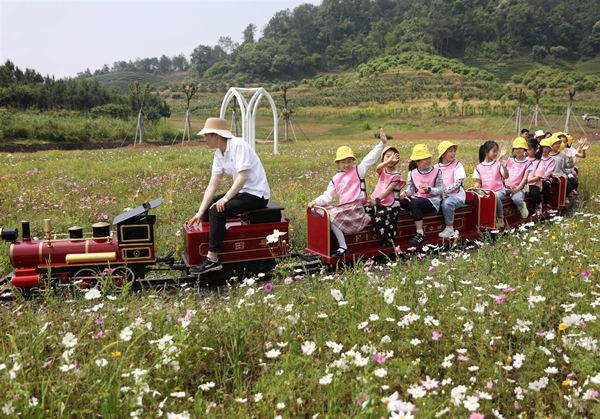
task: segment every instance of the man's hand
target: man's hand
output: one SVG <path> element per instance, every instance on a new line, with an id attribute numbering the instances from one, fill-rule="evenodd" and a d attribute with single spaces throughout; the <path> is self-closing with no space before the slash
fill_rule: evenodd
<path id="1" fill-rule="evenodd" d="M 199 223 L 202 219 L 204 214 L 198 213 L 197 214 L 193 216 L 190 220 L 186 222 L 186 226 L 191 226 L 191 225 Z"/>
<path id="2" fill-rule="evenodd" d="M 211 209 L 216 206 L 218 212 L 223 212 L 225 207 L 225 204 L 229 201 L 224 197 L 223 197 L 212 205 L 211 205 L 210 209 Z"/>

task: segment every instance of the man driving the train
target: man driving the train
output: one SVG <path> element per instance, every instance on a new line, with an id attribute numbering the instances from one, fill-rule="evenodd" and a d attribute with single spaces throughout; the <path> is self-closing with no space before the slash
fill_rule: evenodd
<path id="1" fill-rule="evenodd" d="M 190 272 L 196 275 L 221 269 L 222 265 L 219 258 L 226 232 L 226 220 L 244 212 L 266 207 L 270 196 L 270 190 L 265 171 L 261 162 L 255 151 L 243 139 L 236 137 L 229 131 L 227 121 L 220 118 L 208 118 L 204 127 L 198 134 L 204 136 L 209 149 L 215 149 L 211 178 L 198 211 L 186 224 L 191 225 L 200 221 L 210 223 L 209 232 L 209 244 L 207 257 L 195 266 L 191 267 Z M 233 177 L 233 183 L 230 189 L 224 194 L 215 195 L 224 173 Z"/>

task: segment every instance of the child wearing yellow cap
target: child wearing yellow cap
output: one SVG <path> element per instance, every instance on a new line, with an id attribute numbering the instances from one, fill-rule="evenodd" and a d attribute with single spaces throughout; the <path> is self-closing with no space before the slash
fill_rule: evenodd
<path id="1" fill-rule="evenodd" d="M 381 140 L 367 155 L 358 166 L 355 166 L 355 157 L 350 147 L 345 146 L 338 148 L 336 155 L 335 162 L 340 170 L 336 173 L 323 194 L 308 204 L 309 209 L 315 206 L 323 206 L 329 212 L 330 227 L 338 242 L 338 248 L 331 257 L 342 257 L 349 253 L 344 234 L 354 233 L 363 230 L 370 221 L 366 215 L 364 207 L 367 198 L 364 178 L 369 167 L 377 161 L 385 146 L 387 139 L 381 128 L 380 132 Z M 336 195 L 339 197 L 339 205 L 327 205 Z"/>
<path id="2" fill-rule="evenodd" d="M 458 145 L 448 141 L 444 141 L 438 145 L 438 162 L 434 167 L 441 170 L 444 187 L 443 198 L 441 206 L 445 221 L 446 226 L 444 230 L 437 235 L 442 238 L 449 238 L 456 234 L 453 226 L 455 211 L 465 205 L 466 194 L 462 184 L 466 178 L 466 173 L 463 165 L 459 161 L 455 159 Z"/>
<path id="3" fill-rule="evenodd" d="M 573 138 L 570 134 L 566 133 L 562 133 L 559 137 L 563 143 L 560 151 L 564 153 L 564 150 L 570 150 L 573 157 L 574 163 L 577 163 L 577 158 L 586 158 L 586 154 L 590 147 L 587 142 L 587 138 L 580 138 L 578 141 L 578 148 L 573 147 Z M 573 189 L 571 193 L 571 196 L 577 193 L 577 189 L 579 185 L 578 180 L 577 172 L 573 169 L 568 175 L 568 181 L 571 185 Z"/>
<path id="4" fill-rule="evenodd" d="M 475 168 L 472 176 L 475 181 L 474 187 L 477 189 L 482 188 L 494 191 L 496 195 L 496 215 L 497 217 L 496 224 L 498 228 L 505 228 L 502 200 L 506 197 L 506 190 L 504 180 L 510 177 L 507 168 L 507 148 L 503 147 L 498 156 L 499 145 L 494 141 L 488 140 L 479 148 L 479 163 Z M 499 161 L 495 159 L 499 157 Z"/>
<path id="5" fill-rule="evenodd" d="M 527 159 L 526 154 L 528 147 L 527 141 L 521 137 L 517 137 L 513 143 L 513 152 L 514 156 L 509 158 L 507 164 L 507 168 L 509 175 L 505 182 L 506 187 L 510 190 L 512 200 L 517 208 L 520 212 L 522 218 L 528 218 L 529 212 L 524 202 L 525 194 L 527 190 L 527 181 L 530 174 L 533 169 L 531 162 Z"/>
<path id="6" fill-rule="evenodd" d="M 543 168 L 543 174 L 540 180 L 542 181 L 543 191 L 544 200 L 548 211 L 552 211 L 553 210 L 550 204 L 552 185 L 552 174 L 554 170 L 555 162 L 553 158 L 549 154 L 552 150 L 552 142 L 550 141 L 550 137 L 544 139 L 539 143 L 542 151 L 542 155 L 540 159 L 541 160 L 540 164 Z"/>
<path id="7" fill-rule="evenodd" d="M 373 220 L 373 230 L 384 238 L 383 242 L 378 247 L 384 248 L 394 246 L 393 239 L 396 233 L 397 227 L 397 217 L 400 210 L 399 196 L 401 188 L 406 184 L 400 173 L 396 170 L 396 166 L 399 161 L 399 153 L 398 149 L 392 146 L 387 146 L 383 151 L 381 157 L 381 161 L 376 170 L 379 175 L 379 177 L 376 187 L 369 200 L 370 205 L 365 206 L 365 212 L 370 215 Z"/>
<path id="8" fill-rule="evenodd" d="M 531 166 L 531 170 L 527 180 L 527 185 L 531 199 L 533 200 L 536 205 L 535 212 L 538 217 L 542 215 L 542 205 L 541 203 L 543 187 L 542 180 L 544 176 L 544 165 L 541 160 L 542 152 L 536 139 L 530 138 L 527 142 L 527 158 Z M 548 203 L 550 200 L 550 190 L 544 192 L 544 198 Z"/>
<path id="9" fill-rule="evenodd" d="M 568 175 L 574 167 L 574 157 L 569 149 L 565 149 L 563 153 L 559 152 L 562 142 L 559 136 L 553 136 L 546 140 L 551 145 L 552 149 L 548 155 L 554 160 L 555 164 L 553 171 L 553 175 L 564 176 L 568 178 Z M 567 181 L 567 187 L 565 204 L 569 204 L 569 196 L 574 189 L 572 183 Z"/>
<path id="10" fill-rule="evenodd" d="M 416 227 L 416 235 L 407 243 L 411 246 L 419 246 L 425 242 L 425 234 L 423 228 L 423 213 L 439 212 L 444 186 L 441 170 L 431 166 L 432 155 L 425 144 L 419 144 L 414 146 L 412 154 L 410 158 L 409 171 L 406 191 L 402 192 L 400 196 L 400 203 L 402 207 L 411 211 L 412 217 Z"/>

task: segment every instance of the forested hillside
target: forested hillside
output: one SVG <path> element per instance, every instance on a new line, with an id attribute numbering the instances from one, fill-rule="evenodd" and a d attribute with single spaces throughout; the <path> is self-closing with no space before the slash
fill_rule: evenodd
<path id="1" fill-rule="evenodd" d="M 191 54 L 189 72 L 200 80 L 229 80 L 237 84 L 309 77 L 319 71 L 349 70 L 373 58 L 410 51 L 419 51 L 451 58 L 467 59 L 482 58 L 506 61 L 522 56 L 538 61 L 546 59 L 575 61 L 588 59 L 600 54 L 600 3 L 596 0 L 370 0 L 323 0 L 320 6 L 305 4 L 291 10 L 278 11 L 260 31 L 252 23 L 244 30 L 242 42 L 238 43 L 228 37 L 221 38 L 216 46 L 198 45 Z M 93 73 L 100 74 L 112 71 L 133 70 L 158 73 L 188 69 L 186 60 L 180 56 L 171 58 L 137 59 L 131 63 L 117 62 Z"/>

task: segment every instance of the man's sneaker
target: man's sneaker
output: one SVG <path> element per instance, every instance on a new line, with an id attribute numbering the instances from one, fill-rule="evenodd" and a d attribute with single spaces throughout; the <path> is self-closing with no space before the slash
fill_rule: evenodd
<path id="1" fill-rule="evenodd" d="M 444 230 L 439 233 L 438 232 L 438 237 L 443 238 L 449 238 L 453 236 L 454 234 L 454 229 L 453 227 L 451 228 L 447 226 L 446 226 Z"/>
<path id="2" fill-rule="evenodd" d="M 411 239 L 408 244 L 411 246 L 417 246 L 422 244 L 425 240 L 425 235 L 420 233 L 416 233 Z"/>
<path id="3" fill-rule="evenodd" d="M 529 212 L 526 205 L 525 204 L 522 210 L 520 210 L 521 217 L 524 219 L 528 217 L 529 216 Z"/>
<path id="4" fill-rule="evenodd" d="M 222 269 L 222 265 L 219 259 L 213 262 L 210 258 L 206 257 L 206 258 L 196 265 L 190 268 L 190 273 L 194 275 L 204 274 L 205 273 Z"/>

